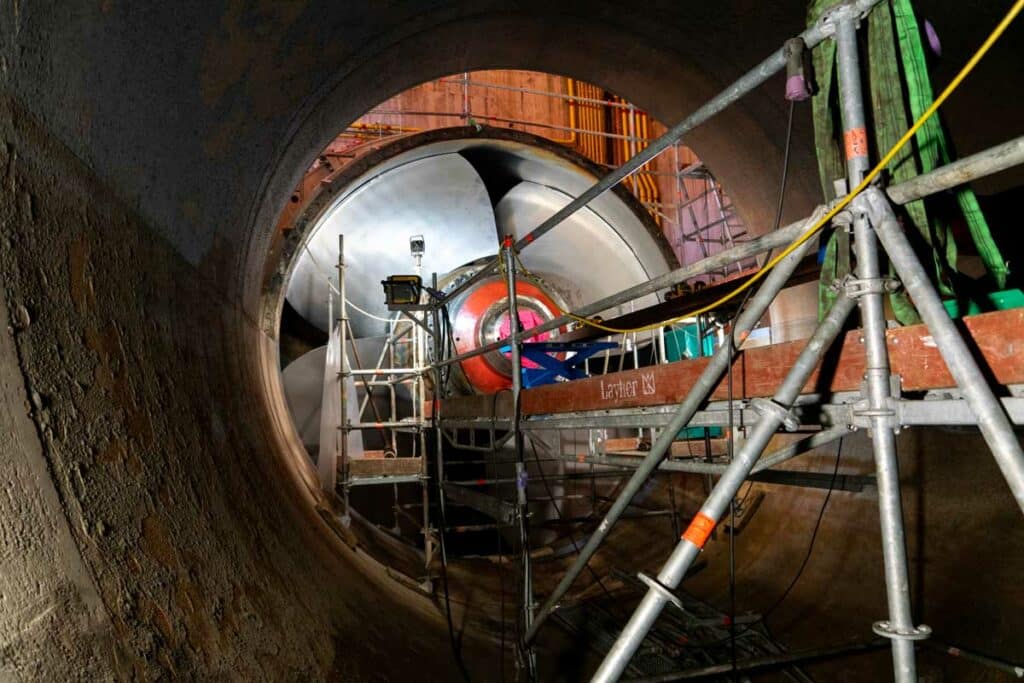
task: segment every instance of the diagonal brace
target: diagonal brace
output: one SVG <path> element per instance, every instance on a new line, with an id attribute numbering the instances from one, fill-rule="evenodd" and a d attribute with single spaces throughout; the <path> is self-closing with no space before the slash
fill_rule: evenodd
<path id="1" fill-rule="evenodd" d="M 748 439 L 711 492 L 708 498 L 685 532 L 657 577 L 658 583 L 671 590 L 676 588 L 700 552 L 711 532 L 726 510 L 770 439 L 783 422 L 783 415 L 774 411 L 756 423 Z M 841 292 L 819 325 L 773 397 L 773 402 L 790 409 L 810 376 L 841 331 L 856 302 Z M 667 600 L 660 592 L 649 589 L 591 681 L 606 682 L 618 680 L 665 605 Z"/>
<path id="2" fill-rule="evenodd" d="M 721 380 L 729 366 L 737 344 L 741 344 L 766 311 L 804 256 L 817 240 L 811 239 L 801 245 L 780 262 L 766 277 L 764 282 L 738 317 L 730 343 L 721 345 L 703 371 L 669 423 L 659 434 L 651 449 L 626 484 L 598 527 L 579 551 L 575 560 L 554 590 L 547 598 L 524 637 L 526 645 L 532 642 L 543 623 L 557 608 L 559 602 L 590 560 L 637 493 L 658 468 L 667 455 L 677 433 L 690 422 L 694 415 Z M 818 212 L 804 224 L 808 229 L 817 223 Z"/>
<path id="3" fill-rule="evenodd" d="M 872 188 L 864 192 L 862 196 L 879 240 L 889 257 L 906 290 L 913 299 L 923 321 L 931 332 L 939 351 L 977 421 L 978 426 L 1018 504 L 1024 512 L 1024 453 L 1005 409 L 994 394 L 977 362 L 944 307 L 930 280 L 898 222 L 886 198 L 880 190 Z"/>

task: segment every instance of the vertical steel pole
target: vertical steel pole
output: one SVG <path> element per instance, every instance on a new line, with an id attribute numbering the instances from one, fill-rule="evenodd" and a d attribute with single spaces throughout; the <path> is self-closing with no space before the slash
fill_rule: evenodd
<path id="1" fill-rule="evenodd" d="M 897 683 L 909 683 L 917 680 L 914 647 L 912 640 L 899 636 L 915 632 L 912 616 L 903 515 L 895 434 L 895 412 L 893 408 L 890 368 L 885 336 L 884 300 L 881 289 L 873 289 L 862 294 L 858 298 L 862 321 L 862 333 L 866 356 L 863 397 L 867 402 L 866 414 L 870 420 L 879 504 L 884 571 L 889 615 L 888 623 L 892 633 L 892 652 L 894 667 L 894 678 Z M 866 216 L 858 213 L 854 219 L 854 248 L 857 259 L 858 282 L 881 282 L 876 240 Z"/>
<path id="2" fill-rule="evenodd" d="M 754 406 L 762 414 L 736 456 L 712 490 L 702 507 L 688 527 L 655 580 L 641 575 L 649 589 L 591 681 L 605 683 L 618 680 L 665 605 L 674 598 L 671 593 L 678 585 L 700 552 L 715 526 L 722 517 L 770 439 L 781 425 L 791 421 L 791 409 L 808 379 L 838 335 L 855 303 L 841 292 L 826 316 L 819 325 L 771 400 L 754 401 Z"/>
<path id="3" fill-rule="evenodd" d="M 894 216 L 886 198 L 878 190 L 867 190 L 865 198 L 878 218 L 873 222 L 876 233 L 933 338 L 949 370 L 977 419 L 978 427 L 990 448 L 1019 506 L 1024 510 L 1024 451 L 1004 408 L 992 391 L 975 359 L 946 311 L 925 270 Z"/>
<path id="4" fill-rule="evenodd" d="M 424 509 L 423 520 L 424 528 L 425 550 L 426 580 L 429 584 L 432 580 L 430 569 L 433 560 L 434 550 L 430 526 L 429 505 L 429 474 L 426 442 L 424 439 L 423 448 L 421 473 L 422 481 L 422 504 Z M 440 359 L 441 351 L 440 343 L 442 339 L 438 309 L 431 297 L 430 315 L 433 333 L 431 337 L 432 355 L 435 362 Z M 435 373 L 435 379 L 432 394 L 432 402 L 431 419 L 436 420 L 435 410 L 441 396 L 440 370 Z M 431 280 L 432 291 L 436 292 L 438 285 L 437 273 L 433 272 Z M 422 429 L 426 429 L 428 425 L 425 414 Z M 437 457 L 441 457 L 438 451 Z"/>
<path id="5" fill-rule="evenodd" d="M 513 414 L 513 440 L 515 452 L 516 483 L 523 578 L 523 615 L 524 633 L 532 626 L 534 618 L 534 601 L 529 541 L 527 482 L 523 436 L 520 423 L 521 412 L 520 405 L 522 381 L 521 344 L 517 294 L 515 253 L 512 238 L 508 236 L 503 245 L 503 255 L 508 296 L 510 331 L 509 343 L 511 347 Z M 530 681 L 536 679 L 536 659 L 534 651 L 526 644 L 526 664 Z"/>
<path id="6" fill-rule="evenodd" d="M 334 439 L 334 447 L 328 450 L 328 444 L 321 444 L 317 462 L 318 474 L 322 490 L 332 493 L 336 492 L 338 451 L 338 440 L 340 432 L 336 429 L 331 432 Z M 333 313 L 333 288 L 329 286 L 328 291 L 329 317 L 330 325 L 340 324 L 340 320 L 335 320 Z M 324 434 L 323 422 L 331 417 L 321 413 L 321 440 Z M 327 370 L 325 366 L 325 384 L 328 380 Z"/>
<path id="7" fill-rule="evenodd" d="M 344 236 L 339 234 L 338 276 L 339 288 L 339 326 L 340 380 L 339 384 L 341 421 L 339 446 L 342 474 L 344 510 L 345 515 L 349 515 L 348 504 L 348 480 L 347 443 L 348 439 L 347 386 L 349 375 L 347 340 L 346 332 L 348 324 L 345 279 Z M 333 490 L 337 481 L 336 463 L 330 467 L 334 472 L 328 473 L 321 472 L 321 476 L 327 473 Z"/>
<path id="8" fill-rule="evenodd" d="M 318 455 L 317 467 L 322 490 L 334 493 L 336 489 L 337 479 L 337 462 L 338 454 L 336 446 L 329 458 L 325 448 L 321 448 L 319 454 L 325 456 L 322 463 Z M 341 324 L 340 319 L 335 321 L 333 313 L 333 298 L 334 294 L 328 278 L 328 317 L 329 325 Z M 338 440 L 340 432 L 334 431 L 334 438 Z M 321 413 L 321 421 L 325 416 Z M 343 386 L 340 393 L 344 394 Z"/>
<path id="9" fill-rule="evenodd" d="M 443 523 L 446 519 L 444 484 L 443 439 L 439 412 L 440 400 L 443 396 L 442 367 L 439 363 L 442 358 L 444 337 L 440 332 L 441 328 L 440 305 L 434 300 L 430 308 L 434 331 L 433 344 L 434 398 L 432 402 L 431 421 L 434 429 L 436 473 L 439 512 L 438 539 L 438 547 L 443 565 L 447 566 L 447 559 L 443 536 L 445 529 Z M 429 489 L 425 486 L 423 490 L 423 507 L 429 509 Z M 437 276 L 435 272 L 432 277 L 432 289 L 437 292 Z M 423 472 L 426 478 L 427 464 L 425 459 Z M 428 581 L 431 580 L 428 562 Z M 428 522 L 427 527 L 428 534 L 430 528 Z M 429 519 L 425 514 L 425 519 Z"/>
<path id="10" fill-rule="evenodd" d="M 420 447 L 420 454 L 421 462 L 420 471 L 421 495 L 423 504 L 422 523 L 422 531 L 424 542 L 424 549 L 425 587 L 430 591 L 431 583 L 430 568 L 433 555 L 433 549 L 429 523 L 429 482 L 427 465 L 428 461 L 427 451 L 426 392 L 427 345 L 428 339 L 424 331 L 423 343 L 416 367 L 418 372 L 417 379 L 421 384 L 420 404 L 417 409 L 417 428 Z M 435 316 L 433 323 L 431 341 L 439 334 Z M 437 274 L 432 273 L 431 287 L 435 292 L 437 288 Z M 425 311 L 422 316 L 425 325 L 428 321 L 428 317 Z"/>
<path id="11" fill-rule="evenodd" d="M 888 626 L 896 635 L 891 635 L 894 676 L 897 683 L 912 683 L 917 681 L 914 642 L 900 634 L 909 634 L 915 631 L 912 619 L 896 441 L 889 359 L 885 336 L 884 285 L 881 274 L 877 241 L 866 216 L 855 207 L 853 221 L 859 307 L 866 358 L 863 397 L 868 402 L 866 414 L 870 419 L 878 492 L 884 569 L 889 617 Z M 857 16 L 848 10 L 841 10 L 836 19 L 837 64 L 849 188 L 857 186 L 869 169 L 868 150 L 857 41 Z"/>
<path id="12" fill-rule="evenodd" d="M 836 15 L 835 37 L 837 45 L 837 63 L 840 105 L 841 109 L 848 181 L 849 188 L 859 184 L 869 169 L 866 128 L 856 33 L 858 18 L 847 7 Z"/>

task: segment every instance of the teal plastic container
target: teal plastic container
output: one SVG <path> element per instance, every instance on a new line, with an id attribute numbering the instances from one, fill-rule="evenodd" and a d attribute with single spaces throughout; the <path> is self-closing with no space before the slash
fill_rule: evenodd
<path id="1" fill-rule="evenodd" d="M 665 348 L 666 358 L 669 363 L 685 359 L 690 359 L 713 355 L 715 348 L 715 340 L 714 335 L 707 335 L 703 341 L 703 348 L 701 348 L 697 325 L 693 324 L 665 331 Z M 700 439 L 704 437 L 705 427 L 686 427 L 678 433 L 677 439 Z M 712 427 L 707 429 L 711 438 L 721 438 L 723 431 L 718 427 Z"/>
<path id="2" fill-rule="evenodd" d="M 697 325 L 693 324 L 665 331 L 665 343 L 666 357 L 669 362 L 708 356 L 714 354 L 714 335 L 707 335 L 703 341 L 703 350 L 700 346 Z"/>

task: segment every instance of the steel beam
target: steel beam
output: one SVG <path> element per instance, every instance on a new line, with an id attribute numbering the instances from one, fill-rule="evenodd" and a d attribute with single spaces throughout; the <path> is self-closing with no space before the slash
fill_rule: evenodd
<path id="1" fill-rule="evenodd" d="M 952 426 L 956 425 L 969 426 L 977 425 L 977 420 L 969 404 L 963 399 L 934 400 L 900 401 L 897 407 L 898 416 L 901 426 Z M 1010 397 L 1003 397 L 998 400 L 1011 421 L 1016 425 L 1024 425 L 1024 398 Z"/>
<path id="2" fill-rule="evenodd" d="M 506 525 L 514 524 L 518 516 L 517 507 L 511 504 L 489 495 L 471 489 L 446 482 L 444 482 L 442 488 L 446 497 L 458 504 L 472 508 Z"/>
<path id="3" fill-rule="evenodd" d="M 649 144 L 623 164 L 603 177 L 596 183 L 520 239 L 514 247 L 518 253 L 608 190 L 637 171 L 675 143 L 684 135 L 713 117 L 784 69 L 787 61 L 787 51 L 781 47 L 699 108 Z M 811 49 L 830 35 L 833 29 L 827 22 L 818 22 L 799 35 L 807 49 Z M 498 265 L 500 256 L 491 261 L 473 276 L 445 296 L 444 302 L 451 299 L 494 272 Z M 849 5 L 856 13 L 865 14 L 881 0 L 852 0 Z"/>
<path id="4" fill-rule="evenodd" d="M 729 86 L 612 172 L 605 175 L 602 179 L 518 241 L 514 248 L 522 250 L 597 197 L 637 171 L 675 143 L 685 134 L 709 120 L 748 93 L 763 84 L 786 67 L 787 53 L 784 47 L 780 48 Z M 819 22 L 799 35 L 807 47 L 811 49 L 827 37 L 832 29 L 826 22 Z M 880 0 L 855 0 L 849 4 L 852 11 L 862 15 L 870 10 Z"/>

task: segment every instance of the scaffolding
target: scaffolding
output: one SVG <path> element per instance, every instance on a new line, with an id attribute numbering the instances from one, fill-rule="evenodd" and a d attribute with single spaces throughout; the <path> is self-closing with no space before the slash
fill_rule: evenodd
<path id="1" fill-rule="evenodd" d="M 912 425 L 977 424 L 1020 507 L 1024 510 L 1024 455 L 1013 425 L 1024 423 L 1023 375 L 1016 363 L 1004 369 L 1024 329 L 1020 310 L 977 317 L 966 325 L 995 379 L 1009 389 L 1011 397 L 997 398 L 963 335 L 952 322 L 895 216 L 894 207 L 1024 162 L 1024 137 L 884 190 L 869 184 L 885 164 L 870 169 L 866 144 L 848 146 L 847 193 L 804 220 L 758 238 L 730 245 L 696 262 L 524 331 L 513 325 L 510 337 L 460 355 L 435 360 L 434 369 L 510 346 L 513 366 L 511 399 L 454 397 L 442 400 L 438 422 L 438 476 L 446 495 L 520 528 L 521 600 L 520 666 L 532 678 L 538 675 L 531 645 L 549 618 L 569 619 L 565 595 L 650 477 L 663 470 L 713 474 L 719 478 L 657 576 L 636 575 L 644 597 L 608 650 L 593 680 L 611 681 L 623 676 L 666 606 L 685 614 L 692 610 L 677 588 L 746 481 L 771 474 L 774 466 L 857 429 L 870 430 L 876 467 L 874 476 L 841 482 L 843 487 L 878 487 L 888 615 L 872 624 L 871 632 L 892 649 L 895 677 L 900 683 L 916 681 L 914 643 L 931 635 L 927 626 L 916 624 L 911 614 L 895 438 L 899 428 Z M 707 361 L 671 363 L 532 389 L 521 388 L 521 340 L 580 322 L 591 326 L 593 314 L 779 248 L 784 250 L 744 286 L 762 282 L 738 310 L 723 343 Z M 648 429 L 657 434 L 646 450 L 616 453 L 600 447 L 598 438 L 586 453 L 555 452 L 555 458 L 592 466 L 629 478 L 555 589 L 538 605 L 534 602 L 528 530 L 531 485 L 524 473 L 523 434 L 545 430 L 601 430 L 612 428 Z M 837 42 L 842 88 L 840 101 L 847 140 L 863 138 L 864 124 L 856 38 L 857 23 L 879 0 L 857 0 L 842 4 L 787 45 L 516 242 L 506 241 L 498 256 L 435 303 L 436 307 L 501 269 L 508 280 L 510 317 L 515 320 L 516 254 L 605 191 L 635 173 L 687 132 L 794 62 L 789 56 L 829 39 Z M 775 357 L 770 371 L 743 371 L 744 378 L 756 377 L 755 388 L 723 382 L 731 367 L 752 357 L 739 348 L 814 245 L 817 232 L 827 225 L 854 234 L 857 274 L 833 283 L 837 297 L 807 343 L 764 349 Z M 440 432 L 460 429 L 489 431 L 491 446 L 500 427 L 513 442 L 517 499 L 514 505 L 446 480 Z M 900 353 L 898 331 L 887 331 L 882 298 L 897 287 L 905 288 L 919 309 L 925 327 L 912 331 L 919 341 L 915 352 L 932 354 L 948 367 L 948 375 L 924 372 Z M 707 451 L 702 458 L 677 457 L 673 449 L 681 429 L 728 425 L 746 433 L 728 458 Z M 862 329 L 843 348 L 844 376 L 823 378 L 818 367 L 824 355 L 840 338 L 853 309 L 860 309 Z M 772 657 L 783 665 L 797 658 L 750 650 L 751 660 L 695 673 L 727 673 Z M 762 456 L 772 436 L 780 430 L 806 432 L 803 439 Z M 884 276 L 879 267 L 882 252 L 893 265 L 899 281 Z M 826 379 L 826 393 L 809 393 L 807 387 Z M 813 473 L 794 485 L 821 486 Z M 978 344 L 987 326 L 994 343 Z M 692 672 L 675 672 L 661 680 L 674 680 Z M 877 639 L 861 647 L 877 647 Z"/>
<path id="2" fill-rule="evenodd" d="M 642 598 L 620 634 L 598 633 L 605 657 L 593 680 L 612 682 L 628 672 L 661 681 L 768 666 L 794 667 L 799 661 L 886 646 L 892 649 L 895 679 L 902 683 L 916 680 L 914 646 L 931 632 L 912 618 L 894 435 L 904 426 L 977 425 L 1020 507 L 1024 510 L 1024 453 L 1013 429 L 1024 422 L 1024 370 L 1014 358 L 1024 341 L 1024 309 L 966 318 L 964 334 L 952 322 L 895 216 L 899 206 L 1024 162 L 1024 137 L 884 189 L 870 183 L 885 164 L 870 167 L 865 132 L 856 25 L 880 0 L 851 0 L 838 6 L 661 137 L 638 136 L 628 103 L 610 102 L 626 114 L 627 135 L 605 132 L 608 139 L 625 140 L 632 155 L 517 242 L 506 240 L 495 257 L 441 294 L 435 283 L 423 314 L 406 313 L 391 324 L 385 349 L 371 369 L 349 361 L 343 242 L 339 244 L 339 315 L 332 340 L 339 350 L 336 461 L 321 454 L 320 472 L 325 488 L 341 491 L 347 512 L 349 488 L 365 485 L 418 483 L 423 489 L 420 505 L 395 505 L 396 516 L 421 506 L 428 585 L 434 537 L 431 529 L 427 445 L 430 431 L 442 521 L 446 502 L 478 510 L 494 522 L 438 527 L 437 534 L 515 528 L 520 570 L 517 662 L 530 680 L 539 677 L 533 645 L 540 630 L 552 619 L 580 632 L 601 621 L 565 597 L 620 518 L 669 516 L 679 541 L 658 574 L 619 577 Z M 446 355 L 440 320 L 445 304 L 497 271 L 504 275 L 510 321 L 517 321 L 517 254 L 607 190 L 645 170 L 660 153 L 679 149 L 679 139 L 782 70 L 797 79 L 803 52 L 826 40 L 836 41 L 841 86 L 840 101 L 848 154 L 844 194 L 802 220 L 752 239 L 706 168 L 674 164 L 676 179 L 703 177 L 707 190 L 692 195 L 684 184 L 674 205 L 649 205 L 680 225 L 680 239 L 698 246 L 700 259 L 528 329 L 512 323 L 509 337 L 458 355 Z M 688 671 L 651 671 L 637 663 L 650 654 L 640 647 L 702 620 L 722 619 L 678 588 L 715 528 L 722 526 L 742 484 L 749 481 L 856 491 L 873 486 L 878 492 L 888 614 L 871 625 L 872 638 L 850 648 L 787 654 L 754 627 L 740 649 L 745 661 L 687 661 Z M 665 349 L 665 318 L 638 331 L 617 320 L 596 322 L 591 316 L 651 294 L 663 294 L 697 278 L 736 278 L 736 291 L 701 308 L 708 311 L 750 287 L 710 358 L 669 362 Z M 856 274 L 833 283 L 836 299 L 807 342 L 748 349 L 743 347 L 772 302 L 791 281 L 824 226 L 852 233 L 857 265 Z M 612 372 L 612 352 L 585 362 L 587 378 L 532 388 L 522 387 L 522 341 L 549 332 L 571 336 L 596 325 L 605 338 L 616 326 L 618 370 Z M 676 510 L 647 510 L 633 504 L 638 491 L 658 472 L 687 472 L 716 478 L 700 510 L 680 534 Z M 876 467 L 871 477 L 780 470 L 777 466 L 860 429 L 869 430 Z M 497 396 L 444 396 L 442 370 L 472 357 L 505 350 L 512 358 L 511 392 Z M 531 525 L 567 526 L 575 559 L 556 587 L 538 604 L 533 588 Z M 925 325 L 918 328 L 887 329 L 882 298 L 899 286 L 913 298 Z M 386 430 L 393 457 L 382 457 L 379 472 L 363 470 L 372 459 L 350 453 L 349 435 L 366 430 Z M 446 459 L 446 444 L 460 451 L 493 454 L 505 446 L 511 457 L 490 460 L 492 475 L 473 479 L 448 476 L 462 462 Z M 588 514 L 537 521 L 529 506 L 590 498 Z M 556 433 L 556 445 L 534 458 L 545 491 L 529 479 L 525 437 Z M 390 392 L 389 415 L 364 418 L 377 386 Z M 695 453 L 682 430 L 728 427 L 728 439 L 713 441 L 705 430 Z M 401 384 L 412 386 L 413 415 L 397 415 L 394 389 Z M 841 374 L 819 369 L 824 354 L 839 343 Z M 764 454 L 771 438 L 780 431 L 799 433 L 800 438 Z M 550 488 L 548 480 L 590 484 L 583 494 Z M 571 536 L 572 526 L 588 523 L 593 530 L 581 548 Z M 514 485 L 514 501 L 487 492 L 485 487 Z M 997 398 L 976 356 L 1009 395 Z M 783 250 L 755 274 L 746 271 L 760 256 Z M 702 220 L 693 209 L 700 201 L 715 205 L 717 213 Z M 854 308 L 860 311 L 861 329 L 843 337 Z M 349 416 L 356 379 L 367 394 Z M 474 117 L 464 94 L 461 112 L 451 114 L 471 123 Z M 409 453 L 400 453 L 398 434 L 413 434 Z M 899 279 L 887 277 L 879 267 L 884 253 Z M 601 515 L 596 501 L 610 489 L 616 492 Z M 737 635 L 712 628 L 712 642 Z M 639 348 L 651 349 L 650 365 L 640 363 Z M 560 466 L 558 474 L 544 475 L 543 462 Z M 476 85 L 466 73 L 457 83 L 466 90 Z M 610 430 L 629 430 L 629 439 L 613 438 Z M 799 669 L 787 669 L 792 679 L 801 680 Z M 599 134 L 569 125 L 572 133 Z M 430 396 L 424 379 L 434 377 Z"/>
<path id="3" fill-rule="evenodd" d="M 723 192 L 720 184 L 702 163 L 696 163 L 679 169 L 678 150 L 677 144 L 673 149 L 677 171 L 675 180 L 678 197 L 674 206 L 675 216 L 672 244 L 682 263 L 691 263 L 735 246 L 737 242 L 746 238 L 747 231 L 734 208 L 730 199 Z M 706 273 L 710 281 L 727 277 L 731 273 L 739 273 L 755 264 L 752 259 L 725 265 L 720 269 Z M 687 188 L 686 178 L 701 182 L 702 190 L 696 194 Z M 688 258 L 688 245 L 695 246 L 699 252 L 699 258 Z"/>
<path id="4" fill-rule="evenodd" d="M 430 423 L 424 414 L 427 393 L 426 378 L 431 369 L 427 361 L 429 327 L 425 324 L 426 314 L 403 311 L 387 319 L 387 332 L 382 349 L 372 367 L 365 367 L 358 353 L 349 318 L 349 309 L 356 309 L 363 315 L 370 315 L 355 306 L 346 296 L 345 275 L 344 236 L 340 234 L 338 252 L 338 288 L 329 287 L 330 293 L 338 297 L 338 317 L 334 319 L 332 295 L 329 302 L 329 319 L 334 320 L 328 348 L 338 348 L 337 354 L 328 353 L 324 396 L 331 390 L 331 375 L 336 378 L 337 412 L 330 411 L 333 402 L 325 400 L 321 421 L 339 437 L 321 448 L 319 469 L 323 486 L 332 492 L 340 490 L 343 503 L 342 521 L 347 525 L 351 520 L 350 489 L 367 486 L 392 486 L 395 532 L 399 530 L 399 519 L 405 517 L 418 524 L 423 538 L 424 576 L 421 585 L 426 592 L 432 591 L 431 569 L 435 543 L 430 519 L 427 433 Z M 419 521 L 410 516 L 400 504 L 399 485 L 418 484 L 422 495 L 422 516 Z M 381 450 L 366 450 L 363 446 L 363 432 L 378 432 L 382 445 Z M 403 385 L 411 392 L 409 415 L 400 414 L 398 390 Z M 382 414 L 375 397 L 376 389 L 386 394 L 387 412 Z M 365 391 L 361 400 L 357 397 L 356 382 Z"/>

